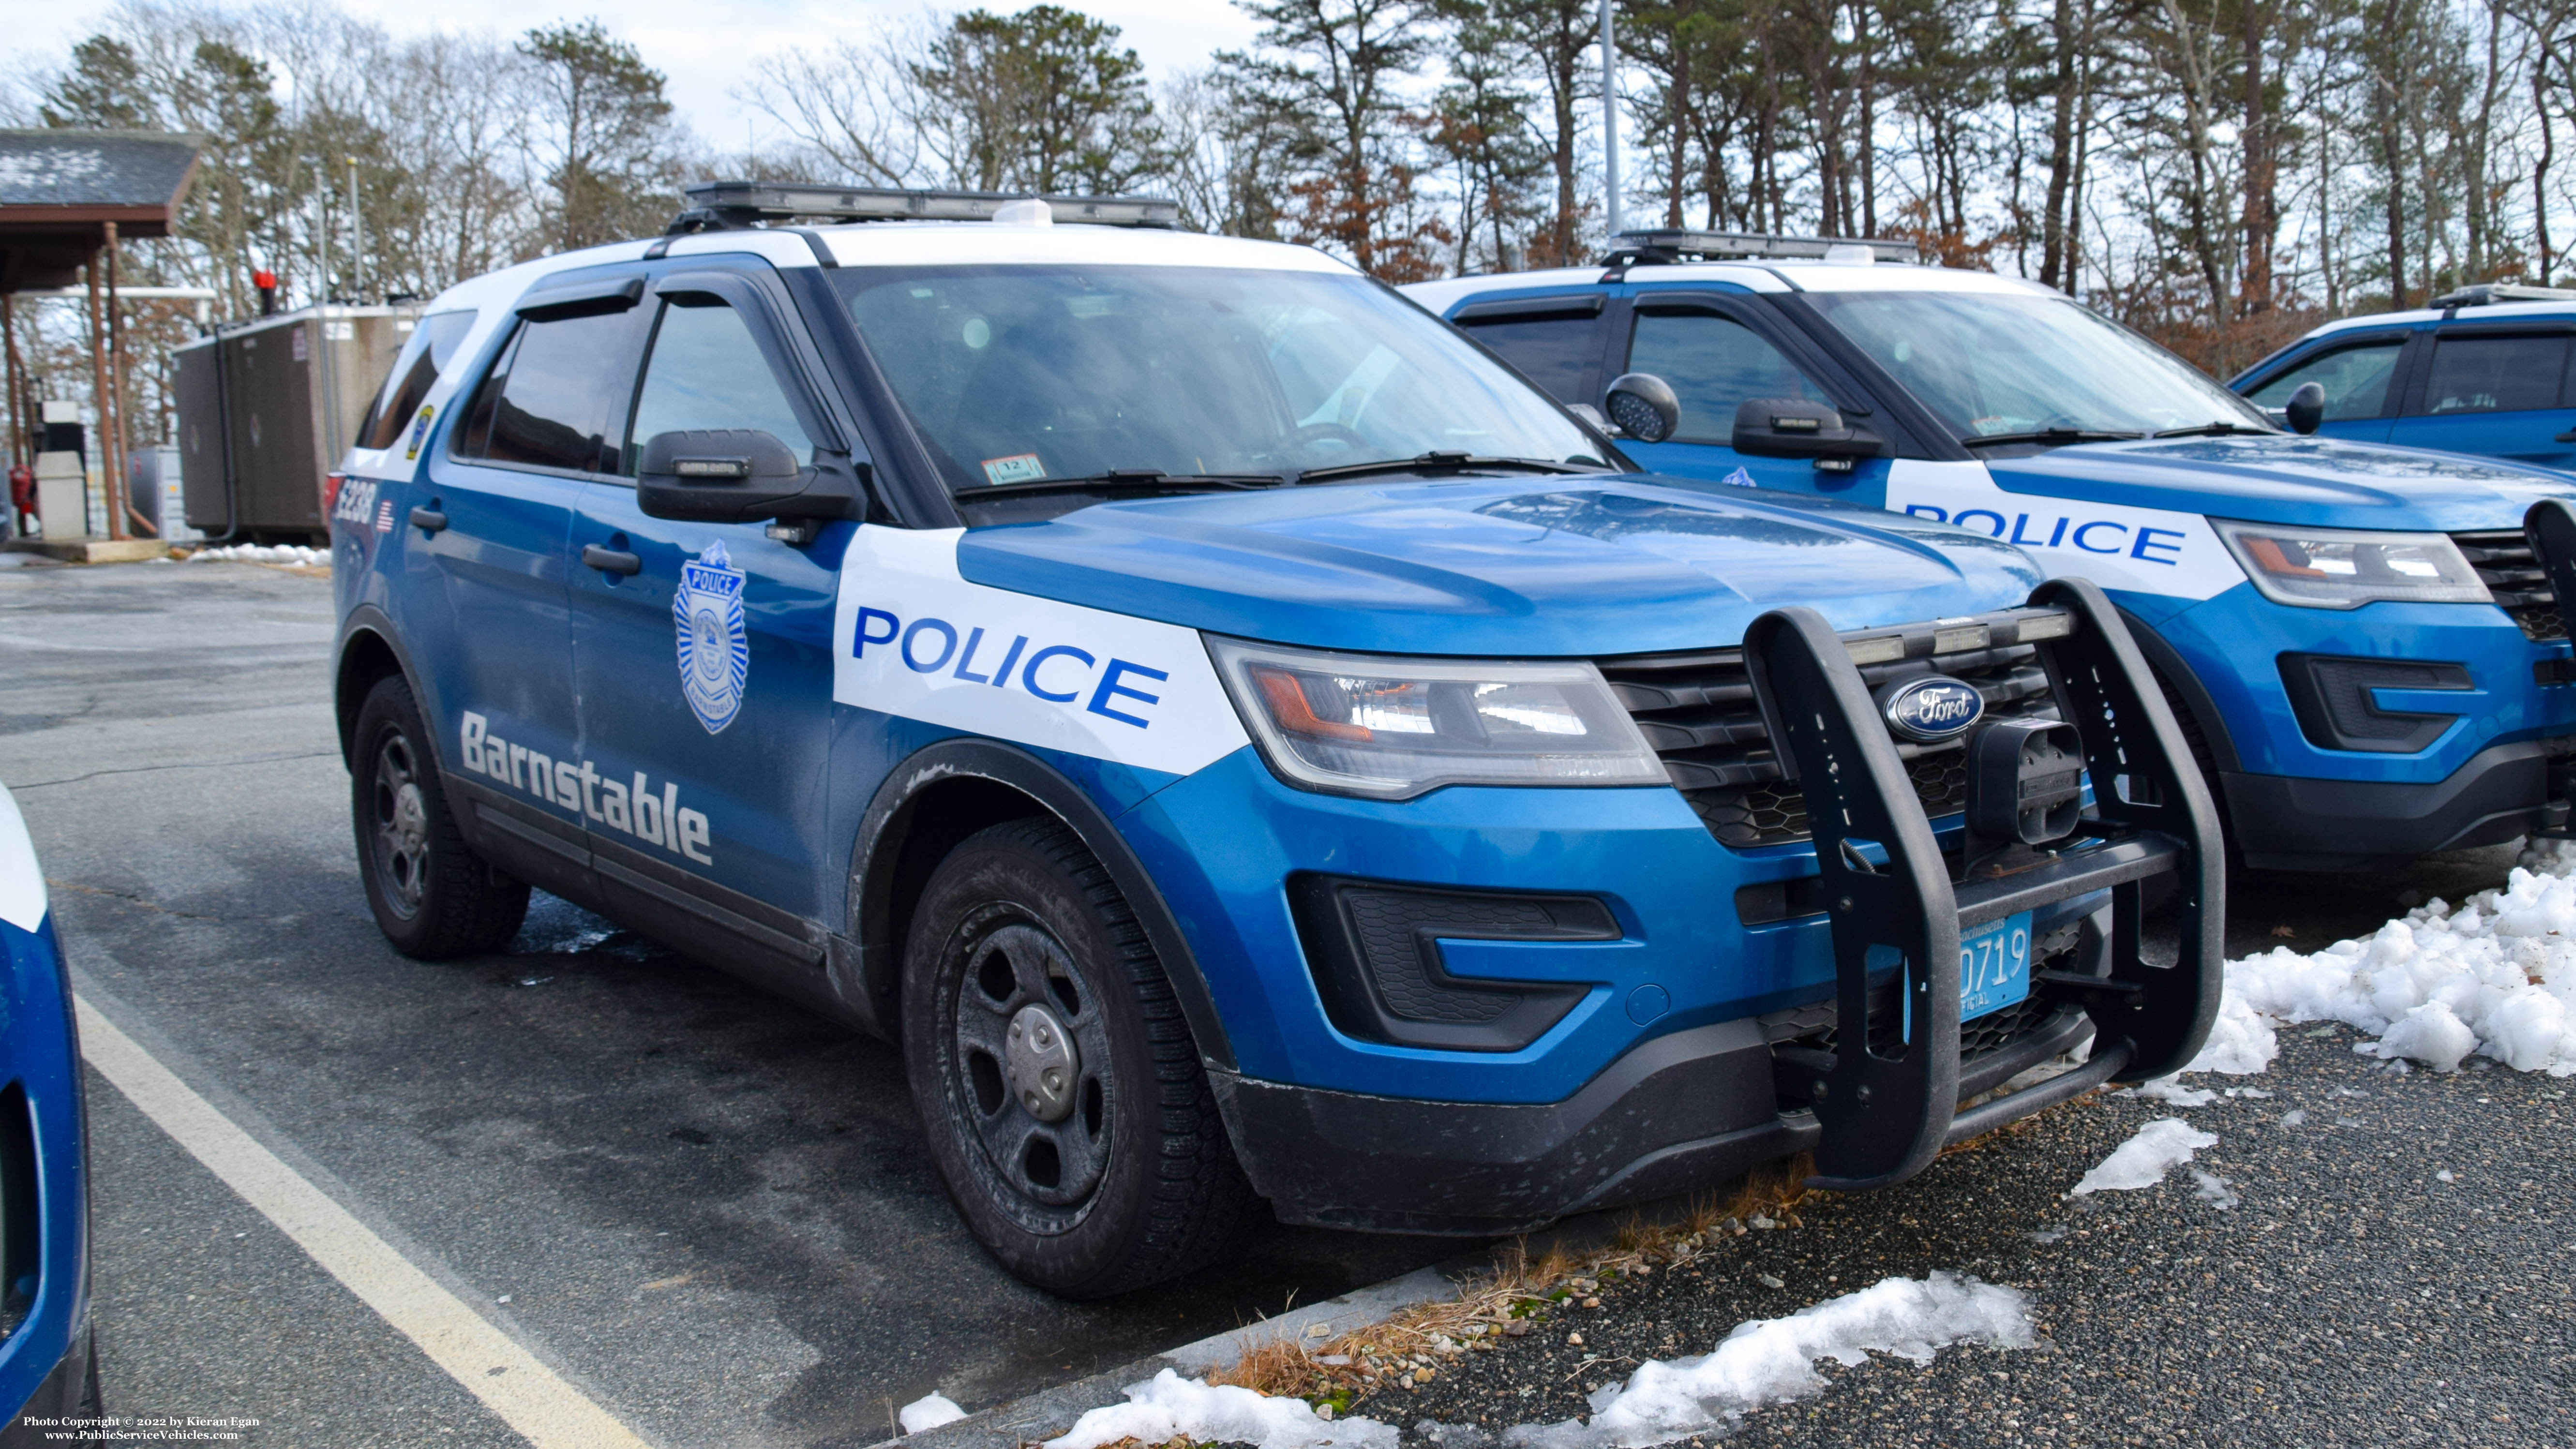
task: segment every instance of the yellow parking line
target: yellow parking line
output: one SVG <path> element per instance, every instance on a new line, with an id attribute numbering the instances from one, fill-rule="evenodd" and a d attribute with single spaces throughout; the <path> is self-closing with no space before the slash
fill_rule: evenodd
<path id="1" fill-rule="evenodd" d="M 335 1201 L 220 1113 L 83 999 L 76 1003 L 84 1057 L 141 1111 L 303 1249 L 308 1255 L 538 1449 L 647 1449 L 646 1442 L 406 1259 Z"/>

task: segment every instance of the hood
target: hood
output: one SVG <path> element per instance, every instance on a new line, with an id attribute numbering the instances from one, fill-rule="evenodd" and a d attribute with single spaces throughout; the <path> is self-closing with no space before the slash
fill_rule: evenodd
<path id="1" fill-rule="evenodd" d="M 2007 492 L 2185 512 L 2262 522 L 2370 529 L 2438 531 L 2520 527 L 2525 510 L 2540 497 L 2576 497 L 2576 479 L 2546 470 L 2446 453 L 2317 437 L 2239 436 L 2075 445 L 2028 457 L 1989 459 L 1988 471 Z"/>
<path id="2" fill-rule="evenodd" d="M 1752 619 L 1775 606 L 1806 604 L 1847 630 L 2019 605 L 2041 574 L 2020 551 L 1975 533 L 1839 502 L 1731 490 L 1722 498 L 1639 474 L 1387 481 L 1104 503 L 1038 523 L 972 529 L 957 544 L 960 573 L 980 584 L 1273 643 L 1365 651 L 1486 656 L 1591 656 L 1736 645 Z"/>

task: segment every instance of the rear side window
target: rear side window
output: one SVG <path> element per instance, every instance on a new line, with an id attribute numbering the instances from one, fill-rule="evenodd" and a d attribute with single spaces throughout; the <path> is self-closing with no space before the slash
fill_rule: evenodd
<path id="1" fill-rule="evenodd" d="M 2324 420 L 2330 422 L 2372 419 L 2384 416 L 2391 382 L 2404 344 L 2402 339 L 2386 339 L 2309 358 L 2253 390 L 2247 398 L 2259 406 L 2276 410 L 2285 408 L 2293 392 L 2307 382 L 2317 382 L 2325 393 Z"/>
<path id="2" fill-rule="evenodd" d="M 457 456 L 502 463 L 581 471 L 616 472 L 618 459 L 608 440 L 612 406 L 633 383 L 632 354 L 627 345 L 636 318 L 630 311 L 550 320 L 524 320 L 479 388 L 455 449 Z"/>
<path id="3" fill-rule="evenodd" d="M 1744 324 L 1713 313 L 1642 313 L 1637 316 L 1627 369 L 1660 376 L 1674 388 L 1682 408 L 1676 439 L 1729 442 L 1739 404 L 1753 398 L 1803 399 L 1833 405 L 1829 396 L 1775 346 Z"/>
<path id="4" fill-rule="evenodd" d="M 1460 325 L 1476 340 L 1499 355 L 1559 400 L 1568 403 L 1596 401 L 1585 396 L 1591 372 L 1601 353 L 1601 317 L 1592 313 L 1558 313 L 1488 320 L 1461 319 Z"/>
<path id="5" fill-rule="evenodd" d="M 2544 409 L 2560 406 L 2569 339 L 2565 334 L 2485 337 L 2443 336 L 2436 343 L 2424 396 L 2423 413 L 2435 415 Z"/>
<path id="6" fill-rule="evenodd" d="M 474 311 L 458 311 L 432 315 L 418 320 L 362 426 L 357 447 L 378 451 L 396 445 L 476 318 Z"/>

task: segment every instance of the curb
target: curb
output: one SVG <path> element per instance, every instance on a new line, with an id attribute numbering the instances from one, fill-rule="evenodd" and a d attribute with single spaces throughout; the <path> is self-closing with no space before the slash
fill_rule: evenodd
<path id="1" fill-rule="evenodd" d="M 1126 1390 L 1170 1369 L 1184 1377 L 1197 1377 L 1234 1363 L 1253 1350 L 1277 1342 L 1310 1337 L 1323 1341 L 1384 1321 L 1409 1306 L 1454 1297 L 1469 1277 L 1492 1270 L 1496 1241 L 1404 1275 L 1164 1351 L 1124 1365 L 996 1405 L 940 1427 L 881 1441 L 870 1449 L 1012 1449 L 1061 1434 L 1088 1410 L 1127 1402 Z M 1570 1218 L 1524 1239 L 1533 1258 L 1558 1245 L 1577 1252 L 1608 1243 L 1630 1218 L 1655 1219 L 1688 1211 L 1693 1193 Z"/>

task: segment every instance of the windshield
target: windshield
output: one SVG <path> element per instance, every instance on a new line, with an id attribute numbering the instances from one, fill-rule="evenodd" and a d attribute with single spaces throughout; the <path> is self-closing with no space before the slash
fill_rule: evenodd
<path id="1" fill-rule="evenodd" d="M 1804 298 L 1964 440 L 2063 431 L 2141 435 L 2212 426 L 2274 432 L 2264 416 L 2184 362 L 2080 305 L 2061 297 L 1983 293 L 1818 293 Z"/>
<path id="2" fill-rule="evenodd" d="M 1438 453 L 1602 465 L 1601 448 L 1541 395 L 1431 317 L 1356 275 L 1241 269 L 1020 266 L 845 270 L 834 273 L 859 330 L 950 484 L 960 495 L 995 485 L 1089 478 L 1128 469 L 1178 475 L 1276 475 Z"/>

